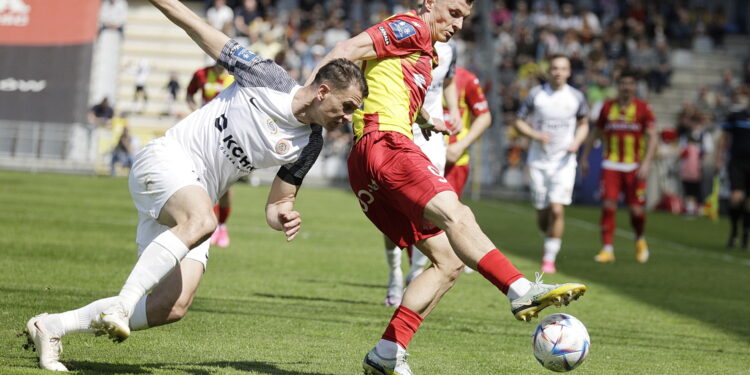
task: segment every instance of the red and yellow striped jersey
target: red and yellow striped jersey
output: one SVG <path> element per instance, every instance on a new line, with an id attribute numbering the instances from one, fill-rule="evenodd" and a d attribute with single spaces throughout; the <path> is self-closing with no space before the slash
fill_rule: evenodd
<path id="1" fill-rule="evenodd" d="M 365 134 L 375 130 L 399 132 L 413 140 L 412 125 L 423 103 L 427 89 L 431 83 L 431 71 L 437 59 L 433 49 L 429 28 L 414 11 L 393 16 L 380 23 L 373 26 L 366 30 L 373 42 L 377 57 L 371 60 L 362 61 L 362 69 L 369 87 L 369 96 L 364 100 L 362 109 L 355 111 L 353 118 L 354 135 L 357 141 Z"/>
<path id="2" fill-rule="evenodd" d="M 616 100 L 607 100 L 603 106 L 596 124 L 597 128 L 602 132 L 605 149 L 602 168 L 623 171 L 631 171 L 636 169 L 645 153 L 647 142 L 645 135 L 647 130 L 652 129 L 655 125 L 655 118 L 649 105 L 644 100 L 635 99 L 627 106 L 620 106 Z"/>
<path id="3" fill-rule="evenodd" d="M 448 143 L 452 144 L 463 138 L 468 134 L 473 118 L 485 113 L 489 112 L 488 102 L 487 101 L 477 76 L 473 73 L 461 67 L 457 67 L 456 72 L 454 77 L 456 88 L 458 92 L 458 99 L 462 125 L 462 130 L 457 134 L 453 136 L 448 136 Z M 469 151 L 468 147 L 455 163 L 456 166 L 469 165 Z M 445 108 L 447 114 L 447 108 Z"/>

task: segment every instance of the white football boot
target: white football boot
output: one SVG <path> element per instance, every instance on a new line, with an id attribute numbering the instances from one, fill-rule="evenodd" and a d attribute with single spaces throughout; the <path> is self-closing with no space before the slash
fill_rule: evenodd
<path id="1" fill-rule="evenodd" d="M 48 314 L 44 313 L 31 318 L 27 323 L 27 329 L 24 333 L 27 337 L 28 343 L 23 347 L 26 349 L 31 349 L 36 351 L 39 357 L 39 365 L 42 369 L 54 371 L 67 372 L 68 370 L 59 360 L 63 350 L 61 338 L 53 336 L 46 331 L 43 327 L 42 321 Z"/>
<path id="2" fill-rule="evenodd" d="M 376 351 L 374 348 L 368 352 L 363 361 L 364 375 L 414 375 L 407 363 L 408 354 L 404 353 L 403 356 L 398 356 L 391 359 L 381 357 Z"/>
<path id="3" fill-rule="evenodd" d="M 106 334 L 115 342 L 119 343 L 127 339 L 130 335 L 129 318 L 128 311 L 121 303 L 117 302 L 106 309 L 91 321 L 91 327 L 97 336 Z"/>

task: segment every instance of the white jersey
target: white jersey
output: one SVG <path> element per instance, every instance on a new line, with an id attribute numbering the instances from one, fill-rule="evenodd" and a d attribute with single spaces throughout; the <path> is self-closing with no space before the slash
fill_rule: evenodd
<path id="1" fill-rule="evenodd" d="M 451 78 L 455 75 L 457 54 L 452 44 L 441 42 L 435 42 L 434 48 L 438 56 L 438 66 L 432 70 L 432 82 L 427 91 L 424 101 L 423 106 L 432 118 L 444 119 L 442 102 L 444 82 L 446 78 Z M 414 141 L 422 150 L 442 174 L 444 170 L 446 162 L 446 148 L 444 137 L 440 134 L 433 134 L 429 141 L 424 138 L 419 125 L 415 124 L 413 126 Z"/>
<path id="2" fill-rule="evenodd" d="M 517 114 L 520 119 L 532 118 L 528 121 L 536 131 L 550 134 L 550 143 L 544 145 L 537 141 L 532 142 L 528 155 L 528 162 L 531 167 L 540 168 L 557 167 L 565 163 L 570 156 L 567 150 L 573 142 L 578 120 L 588 115 L 589 110 L 584 95 L 578 90 L 566 84 L 558 90 L 553 90 L 547 83 L 533 88 L 521 105 Z"/>
<path id="3" fill-rule="evenodd" d="M 298 185 L 317 157 L 322 146 L 321 126 L 300 123 L 293 114 L 291 105 L 293 97 L 300 87 L 283 69 L 272 61 L 263 59 L 231 40 L 224 47 L 218 60 L 235 78 L 235 82 L 214 99 L 167 131 L 165 136 L 178 142 L 190 156 L 199 176 L 203 176 L 205 186 L 211 195 L 221 196 L 233 182 L 256 169 L 284 165 L 279 172 L 279 176 L 286 181 Z"/>

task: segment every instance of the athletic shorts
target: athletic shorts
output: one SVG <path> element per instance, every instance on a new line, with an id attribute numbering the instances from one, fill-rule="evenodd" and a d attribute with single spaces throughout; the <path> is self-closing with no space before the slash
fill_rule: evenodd
<path id="1" fill-rule="evenodd" d="M 731 160 L 728 166 L 729 179 L 730 185 L 730 190 L 735 191 L 743 191 L 746 195 L 750 197 L 750 160 Z"/>
<path id="2" fill-rule="evenodd" d="M 445 175 L 447 147 L 445 143 L 445 138 L 442 134 L 432 133 L 428 141 L 422 133 L 421 129 L 416 123 L 413 127 L 414 143 L 419 147 L 432 163 L 437 168 L 441 175 Z"/>
<path id="3" fill-rule="evenodd" d="M 603 168 L 601 171 L 601 199 L 618 200 L 621 193 L 624 193 L 626 203 L 631 206 L 641 206 L 645 204 L 646 200 L 646 180 L 637 178 L 637 170 L 626 172 L 612 170 Z"/>
<path id="4" fill-rule="evenodd" d="M 468 164 L 459 166 L 454 164 L 446 164 L 445 176 L 457 194 L 460 199 L 470 172 L 470 167 Z"/>
<path id="5" fill-rule="evenodd" d="M 170 228 L 157 221 L 162 208 L 173 194 L 183 187 L 194 185 L 206 189 L 198 175 L 190 157 L 176 141 L 163 137 L 150 142 L 136 156 L 129 177 L 129 188 L 133 202 L 138 212 L 138 224 L 136 240 L 139 256 L 145 248 L 159 235 Z M 201 262 L 205 267 L 207 263 L 210 241 L 208 240 L 189 251 L 186 257 Z"/>
<path id="6" fill-rule="evenodd" d="M 530 177 L 530 187 L 533 207 L 539 210 L 549 207 L 551 203 L 566 205 L 571 204 L 576 172 L 577 164 L 575 157 L 569 157 L 559 165 L 539 168 L 532 166 L 529 167 Z"/>
<path id="7" fill-rule="evenodd" d="M 363 211 L 373 224 L 393 242 L 402 248 L 443 232 L 438 227 L 423 218 L 425 205 L 437 194 L 444 191 L 454 191 L 449 183 L 414 142 L 400 133 L 374 131 L 363 136 L 353 147 L 348 160 L 349 179 L 352 189 L 357 196 Z"/>

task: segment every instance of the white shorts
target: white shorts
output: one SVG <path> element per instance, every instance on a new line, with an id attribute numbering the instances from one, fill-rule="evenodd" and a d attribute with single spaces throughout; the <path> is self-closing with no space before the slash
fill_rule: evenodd
<path id="1" fill-rule="evenodd" d="M 162 137 L 151 142 L 142 149 L 136 156 L 129 177 L 129 188 L 133 202 L 137 209 L 139 219 L 136 238 L 139 256 L 146 247 L 159 235 L 170 228 L 160 223 L 157 219 L 163 207 L 171 196 L 181 188 L 193 185 L 206 189 L 198 175 L 190 157 L 176 141 Z M 210 242 L 207 240 L 187 253 L 186 257 L 200 262 L 206 267 Z"/>
<path id="2" fill-rule="evenodd" d="M 445 169 L 447 148 L 445 142 L 445 137 L 439 133 L 432 133 L 430 138 L 428 141 L 423 135 L 421 129 L 418 125 L 414 124 L 413 126 L 414 142 L 422 150 L 432 163 L 437 168 L 441 175 L 444 175 Z"/>
<path id="3" fill-rule="evenodd" d="M 577 165 L 576 159 L 572 157 L 562 164 L 554 167 L 540 168 L 529 166 L 530 178 L 530 186 L 533 206 L 539 210 L 547 208 L 552 203 L 567 205 L 571 204 Z"/>

